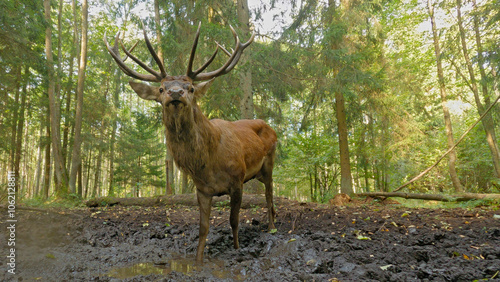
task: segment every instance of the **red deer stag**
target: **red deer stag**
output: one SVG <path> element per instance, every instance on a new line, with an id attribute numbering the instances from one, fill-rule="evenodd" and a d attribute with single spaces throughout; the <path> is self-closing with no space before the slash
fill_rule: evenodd
<path id="1" fill-rule="evenodd" d="M 167 75 L 164 65 L 154 50 L 143 26 L 144 38 L 148 49 L 159 68 L 160 72 L 154 70 L 133 55 L 120 42 L 124 53 L 150 74 L 140 74 L 125 64 L 118 51 L 118 35 L 114 47 L 110 48 L 105 35 L 104 39 L 107 49 L 122 71 L 129 76 L 139 80 L 160 83 L 159 87 L 137 82 L 129 81 L 130 86 L 143 99 L 156 101 L 162 104 L 163 120 L 166 129 L 169 148 L 177 165 L 192 177 L 197 190 L 197 198 L 200 210 L 199 242 L 196 255 L 196 262 L 202 262 L 209 226 L 209 221 L 213 196 L 230 195 L 230 220 L 233 236 L 234 248 L 239 248 L 238 235 L 239 212 L 242 199 L 243 183 L 254 177 L 265 184 L 269 224 L 269 230 L 274 229 L 275 212 L 273 203 L 272 176 L 277 138 L 275 131 L 262 120 L 240 120 L 232 122 L 217 119 L 209 120 L 203 115 L 197 102 L 205 93 L 216 77 L 229 73 L 236 65 L 244 49 L 252 43 L 255 34 L 245 43 L 241 43 L 234 29 L 230 27 L 236 43 L 232 55 L 218 44 L 214 53 L 199 69 L 192 71 L 193 63 L 200 33 L 200 22 L 193 44 L 188 64 L 186 75 L 174 76 Z M 219 69 L 203 73 L 214 59 L 219 49 L 229 55 L 229 59 Z"/>

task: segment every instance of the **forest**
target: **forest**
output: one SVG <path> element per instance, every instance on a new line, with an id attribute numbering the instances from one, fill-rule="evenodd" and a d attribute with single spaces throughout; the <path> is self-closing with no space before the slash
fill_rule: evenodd
<path id="1" fill-rule="evenodd" d="M 232 121 L 245 118 L 262 118 L 277 132 L 278 144 L 274 173 L 274 194 L 299 200 L 326 202 L 338 193 L 390 192 L 419 174 L 448 152 L 441 162 L 420 179 L 407 186 L 405 191 L 421 193 L 500 193 L 500 155 L 497 136 L 500 130 L 499 81 L 500 51 L 500 2 L 493 0 L 252 0 L 210 0 L 206 1 L 148 0 L 7 0 L 0 3 L 0 169 L 1 199 L 6 198 L 8 171 L 15 172 L 18 198 L 26 200 L 86 199 L 104 196 L 137 197 L 192 193 L 194 186 L 188 176 L 177 168 L 167 150 L 161 108 L 158 103 L 140 99 L 129 86 L 128 80 L 107 51 L 104 38 L 112 44 L 115 36 L 143 62 L 155 64 L 144 42 L 142 25 L 170 74 L 184 74 L 197 27 L 201 22 L 201 35 L 194 64 L 198 66 L 208 59 L 218 44 L 231 49 L 234 40 L 229 27 L 233 26 L 244 43 L 255 32 L 255 38 L 233 71 L 217 79 L 200 103 L 204 116 Z M 208 70 L 221 66 L 228 59 L 220 52 Z M 263 192 L 260 184 L 249 182 L 244 191 Z M 129 59 L 126 64 L 139 72 L 145 72 Z"/>

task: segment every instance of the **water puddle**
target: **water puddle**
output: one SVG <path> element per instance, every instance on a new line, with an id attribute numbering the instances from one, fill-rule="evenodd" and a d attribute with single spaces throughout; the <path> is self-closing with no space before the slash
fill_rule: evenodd
<path id="1" fill-rule="evenodd" d="M 212 276 L 215 278 L 223 279 L 244 280 L 245 276 L 238 271 L 234 270 L 230 270 L 225 267 L 224 261 L 212 259 L 210 259 L 202 265 L 195 264 L 194 258 L 179 257 L 168 260 L 165 264 L 156 264 L 151 262 L 139 263 L 129 266 L 111 269 L 107 274 L 108 277 L 123 279 L 131 278 L 137 276 L 144 276 L 152 274 L 167 275 L 175 271 L 190 276 L 203 274 L 203 276 Z"/>

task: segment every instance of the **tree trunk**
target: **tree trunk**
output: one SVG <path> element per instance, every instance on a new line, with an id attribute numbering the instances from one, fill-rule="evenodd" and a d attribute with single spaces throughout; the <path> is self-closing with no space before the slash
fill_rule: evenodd
<path id="1" fill-rule="evenodd" d="M 29 68 L 27 65 L 25 68 L 25 76 L 22 93 L 20 109 L 17 124 L 16 145 L 15 150 L 14 167 L 15 175 L 19 177 L 21 176 L 20 171 L 20 165 L 22 146 L 22 140 L 23 136 L 24 126 L 25 116 L 24 118 L 25 111 L 26 99 L 28 95 L 27 90 L 27 86 L 29 74 Z M 16 189 L 21 185 L 16 185 Z"/>
<path id="2" fill-rule="evenodd" d="M 22 68 L 18 66 L 15 70 L 16 75 L 15 90 L 15 97 L 14 104 L 12 107 L 13 111 L 12 120 L 11 136 L 10 159 L 9 157 L 10 165 L 11 169 L 14 169 L 15 164 L 15 160 L 16 149 L 15 151 L 16 145 L 17 125 L 19 117 L 18 116 L 19 103 L 20 91 L 21 69 Z M 18 176 L 18 174 L 15 175 Z M 16 187 L 18 186 L 17 184 Z"/>
<path id="3" fill-rule="evenodd" d="M 457 17 L 461 41 L 462 49 L 469 74 L 470 79 L 470 83 L 474 96 L 478 112 L 480 116 L 484 113 L 484 106 L 481 101 L 472 63 L 468 53 L 468 50 L 466 42 L 466 36 L 461 14 L 461 0 L 457 0 Z M 485 131 L 487 142 L 489 146 L 494 166 L 496 177 L 500 177 L 500 156 L 493 119 L 489 112 L 482 121 L 482 124 Z M 473 18 L 475 36 L 478 54 L 479 64 L 478 64 L 480 71 L 483 97 L 488 105 L 490 102 L 486 81 L 487 77 L 484 68 L 484 60 L 481 40 L 479 30 L 479 21 L 476 14 L 474 14 Z M 477 11 L 476 2 L 474 0 L 473 4 L 476 11 Z"/>
<path id="4" fill-rule="evenodd" d="M 448 148 L 452 148 L 455 144 L 454 140 L 452 127 L 450 115 L 449 110 L 447 106 L 447 96 L 442 64 L 441 54 L 438 35 L 434 15 L 434 9 L 433 5 L 430 0 L 428 0 L 428 7 L 429 15 L 431 22 L 433 37 L 436 61 L 438 75 L 438 79 L 441 97 L 441 102 L 445 123 L 447 139 Z M 456 170 L 456 161 L 457 159 L 455 150 L 452 150 L 449 154 L 449 169 L 450 177 L 452 181 L 455 191 L 460 192 L 464 190 L 459 180 Z"/>
<path id="5" fill-rule="evenodd" d="M 352 179 L 350 161 L 349 155 L 347 127 L 345 110 L 344 99 L 343 94 L 338 90 L 335 94 L 335 99 L 336 113 L 338 128 L 339 139 L 340 155 L 341 177 L 341 192 L 349 195 L 353 195 Z"/>
<path id="6" fill-rule="evenodd" d="M 165 163 L 165 169 L 166 179 L 165 194 L 169 195 L 172 194 L 173 182 L 173 158 L 171 153 L 167 145 L 166 140 L 165 143 L 166 156 Z M 156 36 L 158 47 L 157 54 L 161 61 L 164 62 L 162 47 L 162 41 L 161 26 L 160 15 L 159 0 L 154 1 L 155 20 L 156 32 Z"/>
<path id="7" fill-rule="evenodd" d="M 52 50 L 52 38 L 51 40 L 52 32 L 50 24 L 46 29 L 45 51 L 46 55 L 46 60 L 48 72 L 48 93 L 49 99 L 50 121 L 51 133 L 52 149 L 52 153 L 54 157 L 54 170 L 56 182 L 55 187 L 56 195 L 60 197 L 67 193 L 67 174 L 62 159 L 60 132 L 59 117 L 59 109 L 58 102 L 56 98 L 55 87 L 55 80 Z M 45 18 L 48 23 L 51 23 L 51 13 L 50 0 L 44 0 Z"/>
<path id="8" fill-rule="evenodd" d="M 91 164 L 93 160 L 92 157 L 92 152 L 91 150 L 88 154 L 87 167 L 86 165 L 87 170 L 86 170 L 85 189 L 85 198 L 90 197 L 88 196 L 92 197 L 92 196 L 89 191 L 90 170 Z M 82 180 L 83 178 L 83 167 L 82 169 Z M 82 188 L 83 190 L 83 186 L 82 184 Z M 83 180 L 82 183 L 83 185 Z"/>
<path id="9" fill-rule="evenodd" d="M 42 160 L 42 148 L 43 144 L 42 142 L 43 126 L 40 126 L 40 130 L 39 134 L 37 154 L 37 165 L 35 177 L 34 196 L 38 196 L 39 195 L 40 187 L 40 183 L 42 167 L 41 168 Z"/>
<path id="10" fill-rule="evenodd" d="M 247 53 L 243 53 L 239 62 L 240 68 L 241 68 L 240 75 L 240 86 L 242 94 L 240 105 L 241 118 L 246 119 L 253 119 L 254 117 L 253 92 L 252 94 L 252 77 L 251 68 L 249 68 L 247 64 L 250 60 Z M 240 25 L 243 34 L 248 37 L 250 34 L 250 24 L 249 9 L 248 5 L 247 0 L 237 0 L 237 10 L 238 18 Z"/>
<path id="11" fill-rule="evenodd" d="M 70 128 L 74 126 L 74 122 L 72 125 L 70 122 L 70 113 L 72 97 L 71 90 L 74 86 L 73 79 L 73 75 L 74 61 L 77 56 L 78 52 L 78 36 L 76 6 L 76 0 L 72 0 L 72 8 L 74 21 L 73 22 L 73 43 L 71 47 L 70 57 L 69 59 L 68 84 L 66 88 L 65 119 L 63 133 L 63 146 L 62 151 L 66 168 L 69 173 L 71 170 L 70 166 L 71 160 L 69 157 L 72 152 L 68 152 L 69 142 Z"/>
<path id="12" fill-rule="evenodd" d="M 109 197 L 114 195 L 114 168 L 115 148 L 116 135 L 117 125 L 117 118 L 115 115 L 112 127 L 111 138 L 110 145 L 109 166 L 109 180 L 108 178 L 109 184 L 108 193 Z"/>
<path id="13" fill-rule="evenodd" d="M 186 194 L 191 192 L 189 190 L 188 179 L 189 179 L 188 174 L 182 171 L 181 170 L 182 180 L 182 194 Z"/>
<path id="14" fill-rule="evenodd" d="M 77 171 L 82 164 L 81 161 L 81 146 L 82 140 L 81 136 L 82 120 L 83 96 L 87 58 L 87 40 L 88 18 L 88 5 L 87 0 L 83 0 L 82 7 L 82 26 L 81 49 L 78 77 L 76 99 L 75 127 L 75 131 L 73 147 L 71 171 L 69 183 L 71 193 L 76 193 L 76 183 Z"/>
<path id="15" fill-rule="evenodd" d="M 96 164 L 94 178 L 94 191 L 96 191 L 95 197 L 99 197 L 101 189 L 100 188 L 100 176 L 102 161 L 102 152 L 103 150 L 101 145 L 99 145 L 99 151 Z"/>
<path id="16" fill-rule="evenodd" d="M 50 121 L 47 121 L 46 128 L 45 152 L 44 170 L 43 179 L 43 190 L 42 197 L 43 199 L 47 199 L 49 194 L 50 185 L 50 181 L 51 153 L 51 144 L 50 139 L 51 141 L 50 130 L 50 124 L 49 126 Z M 49 120 L 48 116 L 47 117 Z"/>

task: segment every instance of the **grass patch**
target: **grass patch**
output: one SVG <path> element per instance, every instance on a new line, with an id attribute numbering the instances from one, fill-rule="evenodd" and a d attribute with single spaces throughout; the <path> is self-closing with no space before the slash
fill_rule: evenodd
<path id="1" fill-rule="evenodd" d="M 428 200 L 411 199 L 399 198 L 394 197 L 394 199 L 400 203 L 403 207 L 412 208 L 420 208 L 443 209 L 459 208 L 470 209 L 480 207 L 485 207 L 490 208 L 494 210 L 498 210 L 499 208 L 500 201 L 491 199 L 475 200 L 455 202 L 448 202 Z"/>
<path id="2" fill-rule="evenodd" d="M 71 197 L 69 196 L 65 198 L 57 198 L 53 197 L 46 199 L 39 198 L 23 199 L 20 202 L 21 204 L 29 207 L 46 208 L 59 208 L 68 209 L 75 208 L 84 207 L 83 201 L 77 197 Z"/>

